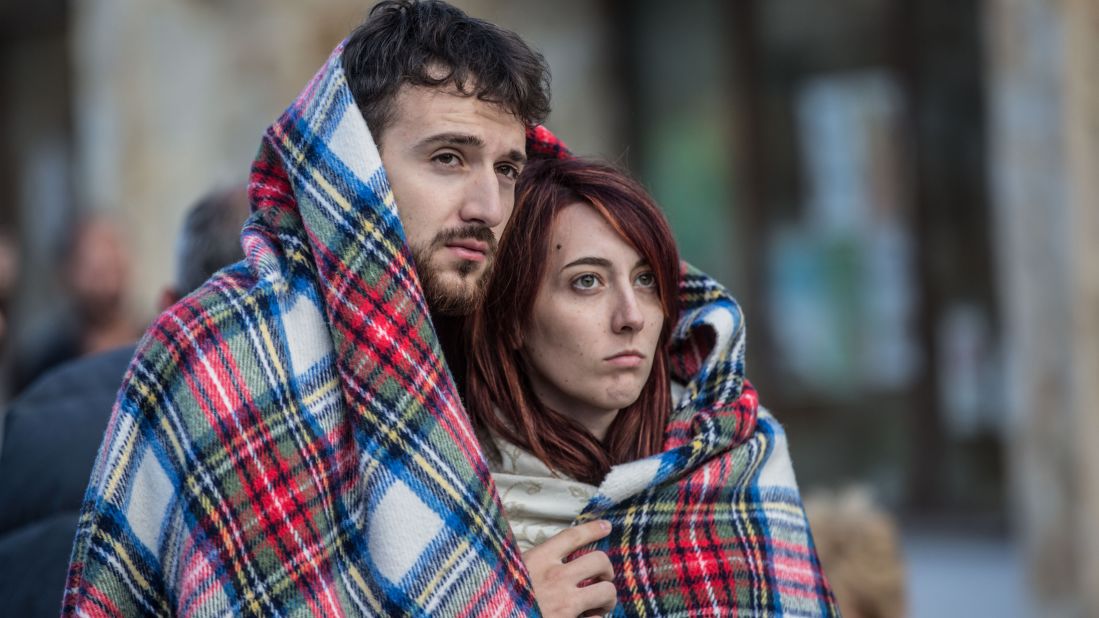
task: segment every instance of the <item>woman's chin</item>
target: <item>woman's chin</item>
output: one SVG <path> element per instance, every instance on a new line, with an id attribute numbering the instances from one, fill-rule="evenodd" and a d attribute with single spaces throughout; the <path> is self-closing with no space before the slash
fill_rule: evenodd
<path id="1" fill-rule="evenodd" d="M 608 392 L 605 397 L 600 406 L 604 409 L 613 410 L 620 410 L 629 406 L 636 402 L 640 396 L 641 388 L 636 388 L 623 391 Z"/>

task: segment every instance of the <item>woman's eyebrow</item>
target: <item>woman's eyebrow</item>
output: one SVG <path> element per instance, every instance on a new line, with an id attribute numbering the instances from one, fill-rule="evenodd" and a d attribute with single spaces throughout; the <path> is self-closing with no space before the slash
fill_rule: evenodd
<path id="1" fill-rule="evenodd" d="M 562 270 L 577 265 L 586 265 L 603 267 L 608 268 L 612 266 L 611 262 L 605 258 L 591 257 L 582 257 L 567 264 L 562 267 Z"/>
<path id="2" fill-rule="evenodd" d="M 562 270 L 577 265 L 586 265 L 610 268 L 612 265 L 610 261 L 604 258 L 592 257 L 583 257 L 566 264 L 562 268 Z M 633 267 L 634 269 L 645 266 L 648 266 L 648 261 L 644 258 L 640 258 Z"/>

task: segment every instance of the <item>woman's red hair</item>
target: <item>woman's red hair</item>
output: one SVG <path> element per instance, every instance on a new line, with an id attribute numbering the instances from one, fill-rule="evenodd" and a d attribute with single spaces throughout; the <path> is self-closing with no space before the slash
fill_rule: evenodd
<path id="1" fill-rule="evenodd" d="M 481 308 L 474 314 L 467 381 L 467 406 L 475 424 L 534 454 L 550 468 L 590 484 L 600 483 L 612 465 L 639 459 L 661 451 L 671 403 L 666 343 L 678 316 L 679 260 L 671 230 L 660 209 L 640 184 L 612 165 L 582 159 L 552 160 L 533 161 L 522 173 L 516 191 L 516 211 L 503 234 Z M 615 231 L 647 261 L 654 274 L 665 318 L 651 373 L 636 402 L 619 411 L 602 443 L 577 422 L 543 405 L 533 393 L 522 351 L 534 302 L 542 283 L 552 229 L 560 210 L 576 202 L 588 204 L 601 214 Z"/>

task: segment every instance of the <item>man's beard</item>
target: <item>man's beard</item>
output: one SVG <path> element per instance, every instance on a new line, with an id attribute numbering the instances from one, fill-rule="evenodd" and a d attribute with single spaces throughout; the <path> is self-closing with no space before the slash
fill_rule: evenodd
<path id="1" fill-rule="evenodd" d="M 97 327 L 112 323 L 124 312 L 122 293 L 101 292 L 103 293 L 81 294 L 75 301 L 75 310 L 80 323 L 92 327 Z"/>
<path id="2" fill-rule="evenodd" d="M 433 314 L 451 316 L 469 315 L 480 304 L 491 268 L 496 246 L 496 240 L 491 228 L 475 225 L 449 229 L 439 233 L 429 244 L 411 247 L 412 255 L 428 307 Z M 445 280 L 442 272 L 433 266 L 432 257 L 449 243 L 459 239 L 473 239 L 484 242 L 488 245 L 484 269 L 471 286 L 449 286 Z M 468 260 L 461 260 L 453 271 L 463 280 L 473 276 L 480 263 Z"/>

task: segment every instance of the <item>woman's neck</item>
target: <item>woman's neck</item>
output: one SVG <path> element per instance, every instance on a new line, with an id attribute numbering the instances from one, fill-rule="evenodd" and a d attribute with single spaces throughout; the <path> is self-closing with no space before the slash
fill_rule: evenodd
<path id="1" fill-rule="evenodd" d="M 604 442 L 609 428 L 619 413 L 619 410 L 594 410 L 596 409 L 583 410 L 552 408 L 561 414 L 569 418 L 587 430 L 601 443 Z"/>

